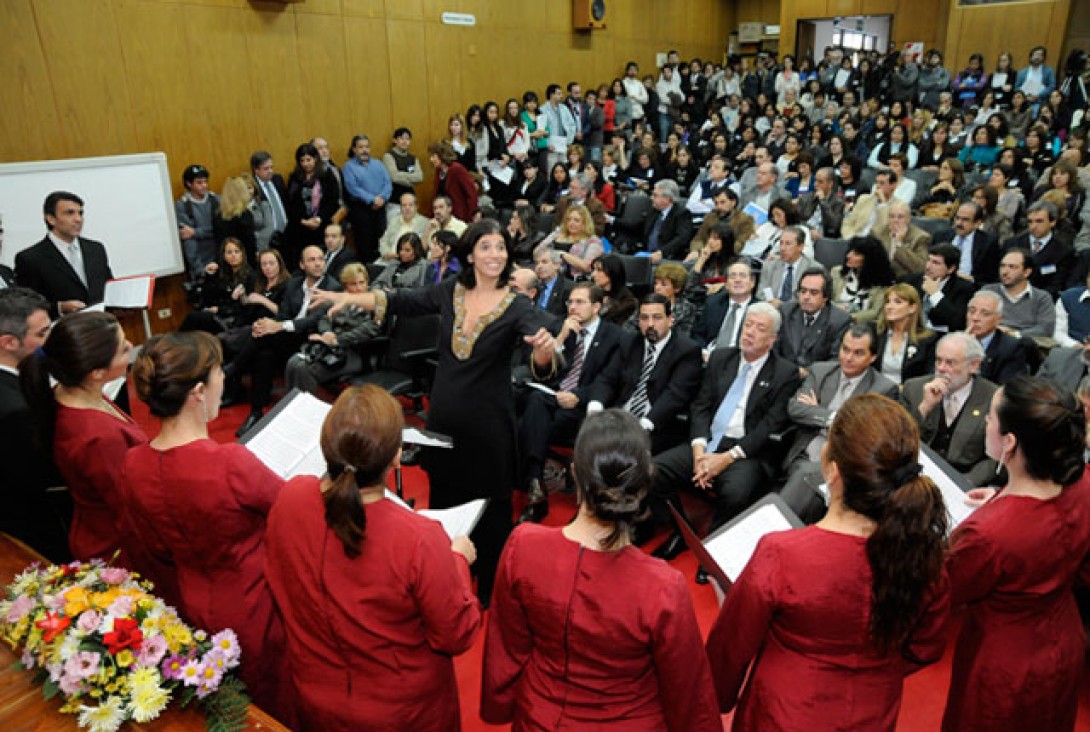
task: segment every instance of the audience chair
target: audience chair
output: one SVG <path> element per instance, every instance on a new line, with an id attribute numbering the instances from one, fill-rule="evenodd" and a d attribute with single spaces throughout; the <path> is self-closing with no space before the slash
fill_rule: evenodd
<path id="1" fill-rule="evenodd" d="M 423 399 L 427 392 L 428 359 L 436 357 L 440 323 L 438 313 L 408 317 L 399 315 L 391 328 L 385 357 L 380 369 L 352 379 L 350 383 L 354 385 L 375 384 L 385 389 L 393 396 L 404 396 L 412 399 L 414 412 L 423 412 Z"/>

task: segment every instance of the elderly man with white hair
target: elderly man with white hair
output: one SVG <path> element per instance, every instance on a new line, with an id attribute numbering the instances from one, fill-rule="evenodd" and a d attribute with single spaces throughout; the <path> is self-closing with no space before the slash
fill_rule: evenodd
<path id="1" fill-rule="evenodd" d="M 1029 374 L 1030 370 L 1027 359 L 1026 345 L 1023 339 L 1008 334 L 998 328 L 1003 319 L 1003 302 L 999 294 L 992 291 L 980 290 L 970 300 L 967 310 L 967 325 L 966 330 L 980 342 L 985 354 L 980 367 L 979 372 L 982 377 L 1000 386 L 1005 384 L 1016 376 Z"/>
<path id="2" fill-rule="evenodd" d="M 605 206 L 593 193 L 589 179 L 583 174 L 577 174 L 570 179 L 568 193 L 560 197 L 557 202 L 553 220 L 558 227 L 562 224 L 568 208 L 573 205 L 581 205 L 586 207 L 590 213 L 593 221 L 596 235 L 600 237 L 604 234 L 607 219 Z"/>
<path id="3" fill-rule="evenodd" d="M 689 246 L 694 234 L 691 217 L 685 206 L 685 201 L 676 182 L 667 179 L 655 182 L 652 194 L 652 210 L 646 221 L 644 241 L 653 263 L 657 264 L 664 258 L 679 261 L 683 260 L 689 250 Z"/>
<path id="4" fill-rule="evenodd" d="M 747 309 L 737 347 L 716 348 L 709 357 L 700 389 L 690 411 L 690 443 L 667 450 L 656 456 L 651 506 L 657 518 L 666 519 L 666 502 L 673 501 L 677 506 L 677 493 L 690 485 L 704 491 L 715 501 L 716 507 L 711 529 L 717 528 L 738 515 L 768 490 L 783 456 L 783 445 L 771 436 L 783 431 L 789 423 L 787 405 L 801 381 L 796 365 L 777 355 L 773 350 L 782 322 L 779 310 L 766 303 L 757 303 Z M 676 531 L 654 554 L 668 560 L 683 551 L 685 543 Z"/>
<path id="5" fill-rule="evenodd" d="M 975 486 L 984 486 L 995 479 L 997 463 L 987 456 L 985 449 L 985 427 L 992 397 L 997 389 L 996 385 L 980 376 L 978 372 L 985 355 L 984 349 L 977 337 L 962 331 L 945 334 L 936 347 L 935 374 L 908 379 L 902 387 L 901 400 L 920 426 L 921 441 L 927 444 Z"/>

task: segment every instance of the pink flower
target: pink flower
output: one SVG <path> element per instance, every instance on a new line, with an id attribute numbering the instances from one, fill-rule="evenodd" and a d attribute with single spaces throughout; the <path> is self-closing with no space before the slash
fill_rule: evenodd
<path id="1" fill-rule="evenodd" d="M 180 678 L 184 685 L 189 686 L 198 686 L 201 682 L 205 666 L 195 659 L 189 659 L 183 664 L 180 674 Z"/>
<path id="2" fill-rule="evenodd" d="M 160 670 L 164 679 L 171 680 L 181 680 L 183 669 L 188 659 L 186 656 L 175 654 L 164 659 L 161 664 Z"/>
<path id="3" fill-rule="evenodd" d="M 137 666 L 142 667 L 153 667 L 157 665 L 166 653 L 168 646 L 164 637 L 160 635 L 146 636 L 141 649 L 137 657 Z"/>
<path id="4" fill-rule="evenodd" d="M 36 657 L 28 650 L 24 650 L 20 660 L 25 669 L 29 670 L 36 668 Z"/>
<path id="5" fill-rule="evenodd" d="M 90 634 L 95 632 L 101 623 L 102 619 L 101 614 L 93 610 L 87 610 L 80 614 L 76 623 L 76 627 L 85 634 Z"/>
<path id="6" fill-rule="evenodd" d="M 130 578 L 130 572 L 124 568 L 118 567 L 106 567 L 100 572 L 100 576 L 103 581 L 110 585 L 119 585 L 126 581 Z"/>
<path id="7" fill-rule="evenodd" d="M 133 613 L 134 603 L 133 598 L 127 595 L 123 595 L 114 600 L 107 609 L 107 612 L 118 617 L 127 617 Z"/>
<path id="8" fill-rule="evenodd" d="M 99 668 L 101 658 L 99 653 L 82 651 L 77 653 L 66 661 L 64 665 L 64 675 L 79 680 L 85 679 L 97 672 Z"/>
<path id="9" fill-rule="evenodd" d="M 206 663 L 202 665 L 197 691 L 197 698 L 203 698 L 212 693 L 217 689 L 222 679 L 224 671 L 214 663 Z"/>
<path id="10" fill-rule="evenodd" d="M 58 687 L 65 696 L 72 696 L 85 690 L 84 687 L 83 679 L 65 673 L 60 679 L 58 683 Z"/>
<path id="11" fill-rule="evenodd" d="M 12 604 L 5 618 L 6 622 L 11 623 L 16 623 L 23 619 L 34 608 L 35 602 L 30 596 L 22 595 L 17 598 Z"/>
<path id="12" fill-rule="evenodd" d="M 212 650 L 221 653 L 225 661 L 232 667 L 238 663 L 241 654 L 241 650 L 238 641 L 237 635 L 230 629 L 226 629 L 212 636 L 211 641 Z"/>

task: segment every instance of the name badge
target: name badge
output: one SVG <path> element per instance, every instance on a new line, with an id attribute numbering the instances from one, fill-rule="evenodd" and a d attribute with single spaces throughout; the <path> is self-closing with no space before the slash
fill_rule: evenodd
<path id="1" fill-rule="evenodd" d="M 1041 275 L 1050 275 L 1055 274 L 1057 270 L 1057 266 L 1054 264 L 1050 264 L 1048 265 L 1043 265 L 1040 269 Z"/>

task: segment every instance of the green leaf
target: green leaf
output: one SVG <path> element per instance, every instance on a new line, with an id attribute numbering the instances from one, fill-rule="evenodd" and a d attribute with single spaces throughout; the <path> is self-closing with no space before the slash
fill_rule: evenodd
<path id="1" fill-rule="evenodd" d="M 46 700 L 50 700 L 57 696 L 60 692 L 59 684 L 47 678 L 43 685 L 43 695 Z"/>

